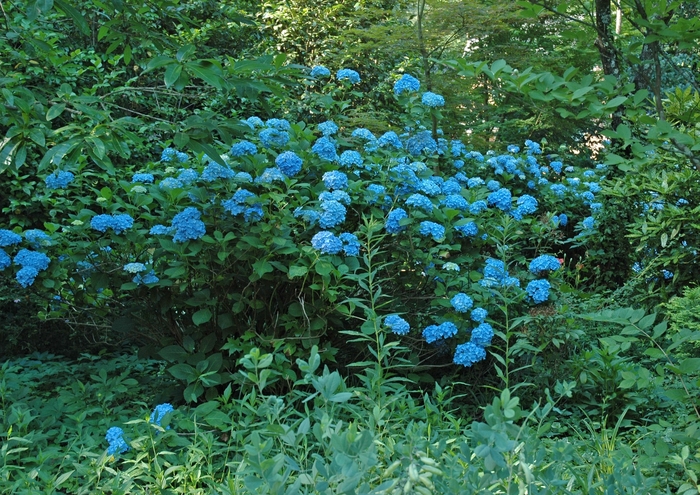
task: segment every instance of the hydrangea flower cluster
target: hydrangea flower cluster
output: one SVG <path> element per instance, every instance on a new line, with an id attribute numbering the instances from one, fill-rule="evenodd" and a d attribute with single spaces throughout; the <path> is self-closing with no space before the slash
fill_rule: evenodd
<path id="1" fill-rule="evenodd" d="M 112 427 L 108 429 L 105 437 L 108 443 L 107 454 L 112 455 L 119 454 L 127 451 L 129 447 L 124 438 L 124 432 L 122 428 L 118 427 Z"/>
<path id="2" fill-rule="evenodd" d="M 408 74 L 403 74 L 401 78 L 394 84 L 394 92 L 398 97 L 404 93 L 411 93 L 419 91 L 420 87 L 420 81 L 414 77 Z"/>
<path id="3" fill-rule="evenodd" d="M 338 71 L 336 77 L 339 81 L 342 80 L 348 80 L 352 84 L 356 84 L 360 82 L 360 77 L 358 72 L 354 70 L 345 68 Z"/>
<path id="4" fill-rule="evenodd" d="M 233 145 L 230 150 L 230 155 L 233 157 L 239 157 L 249 155 L 253 155 L 257 154 L 258 150 L 256 145 L 249 141 L 245 140 L 242 140 L 237 143 Z"/>
<path id="5" fill-rule="evenodd" d="M 422 104 L 432 108 L 441 107 L 445 105 L 444 97 L 438 94 L 431 92 L 425 92 L 422 96 Z"/>
<path id="6" fill-rule="evenodd" d="M 277 156 L 275 163 L 282 173 L 288 177 L 292 177 L 296 175 L 301 171 L 303 162 L 301 158 L 292 151 L 285 151 Z"/>
<path id="7" fill-rule="evenodd" d="M 486 259 L 486 266 L 484 269 L 484 275 L 483 279 L 479 281 L 479 284 L 486 288 L 504 288 L 513 286 L 520 287 L 520 281 L 516 278 L 510 277 L 503 261 L 491 258 Z"/>
<path id="8" fill-rule="evenodd" d="M 99 232 L 105 233 L 110 228 L 118 235 L 133 226 L 134 220 L 130 215 L 126 214 L 111 215 L 107 214 L 101 214 L 93 217 L 90 222 L 91 228 Z"/>
<path id="9" fill-rule="evenodd" d="M 47 188 L 52 190 L 59 189 L 63 189 L 67 188 L 69 184 L 73 181 L 75 177 L 73 173 L 66 171 L 57 171 L 50 175 L 45 178 L 45 184 Z"/>
<path id="10" fill-rule="evenodd" d="M 530 272 L 536 275 L 540 275 L 545 274 L 551 271 L 555 271 L 559 269 L 561 265 L 558 259 L 553 256 L 549 255 L 541 255 L 531 261 L 529 268 Z"/>
<path id="11" fill-rule="evenodd" d="M 428 221 L 424 221 L 420 223 L 419 234 L 423 236 L 431 236 L 435 241 L 439 242 L 445 238 L 445 227 L 441 225 L 434 222 Z"/>
<path id="12" fill-rule="evenodd" d="M 434 343 L 440 340 L 451 337 L 457 334 L 458 330 L 457 326 L 451 322 L 447 321 L 437 325 L 430 325 L 423 330 L 422 334 L 427 343 Z"/>
<path id="13" fill-rule="evenodd" d="M 149 418 L 149 422 L 157 425 L 161 427 L 161 422 L 166 414 L 170 413 L 174 411 L 174 409 L 172 405 L 168 403 L 163 403 L 155 407 Z M 170 429 L 169 425 L 166 429 Z"/>
<path id="14" fill-rule="evenodd" d="M 472 308 L 473 304 L 473 300 L 467 295 L 463 293 L 459 293 L 452 297 L 450 302 L 455 311 L 462 313 L 466 313 Z"/>
<path id="15" fill-rule="evenodd" d="M 183 211 L 175 215 L 172 221 L 172 227 L 174 231 L 173 241 L 179 243 L 185 242 L 188 240 L 195 240 L 203 237 L 206 232 L 206 227 L 204 223 L 201 219 L 201 213 L 196 207 L 188 207 Z"/>
<path id="16" fill-rule="evenodd" d="M 137 173 L 132 176 L 132 183 L 152 183 L 154 182 L 154 178 L 153 174 L 147 173 Z"/>
<path id="17" fill-rule="evenodd" d="M 26 249 L 21 249 L 15 256 L 13 260 L 15 264 L 19 265 L 21 268 L 16 275 L 16 279 L 21 286 L 25 288 L 33 284 L 34 281 L 39 272 L 47 269 L 49 265 L 50 261 L 49 257 L 45 254 L 37 251 L 33 251 Z"/>
<path id="18" fill-rule="evenodd" d="M 398 315 L 387 315 L 384 320 L 384 325 L 391 329 L 392 332 L 396 334 L 401 336 L 406 335 L 410 330 L 410 324 Z"/>
<path id="19" fill-rule="evenodd" d="M 310 74 L 311 77 L 315 78 L 326 77 L 330 77 L 331 73 L 329 69 L 324 66 L 320 65 L 319 65 L 312 67 Z"/>
<path id="20" fill-rule="evenodd" d="M 526 287 L 526 291 L 531 300 L 536 304 L 539 304 L 548 300 L 549 298 L 549 291 L 551 286 L 548 280 L 544 279 L 540 279 L 538 280 L 534 280 L 528 283 Z"/>

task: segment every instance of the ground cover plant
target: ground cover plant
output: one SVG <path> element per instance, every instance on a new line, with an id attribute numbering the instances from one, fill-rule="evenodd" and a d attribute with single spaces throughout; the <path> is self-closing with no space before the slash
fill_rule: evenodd
<path id="1" fill-rule="evenodd" d="M 620 4 L 628 32 L 597 32 L 604 73 L 590 75 L 591 50 L 578 67 L 558 73 L 556 60 L 519 70 L 512 51 L 506 60 L 483 62 L 462 58 L 465 28 L 446 18 L 446 5 L 420 0 L 414 11 L 399 2 L 313 7 L 347 23 L 344 30 L 322 18 L 306 24 L 313 41 L 282 32 L 286 9 L 265 5 L 157 0 L 140 7 L 122 3 L 41 1 L 2 6 L 7 33 L 0 41 L 4 106 L 0 107 L 0 191 L 0 313 L 9 315 L 0 322 L 0 492 L 5 493 L 342 493 L 355 494 L 500 493 L 698 493 L 700 409 L 697 303 L 697 88 L 674 77 L 644 83 L 638 75 L 644 62 L 660 69 L 663 53 L 696 61 L 694 9 Z M 513 39 L 562 30 L 549 16 L 546 30 L 533 26 L 537 14 L 568 15 L 567 6 L 495 4 L 478 16 L 504 9 L 530 18 Z M 480 39 L 473 53 L 509 46 L 496 31 Z M 414 28 L 418 44 L 402 54 L 381 43 L 408 37 Z M 629 39 L 641 44 L 643 63 L 633 62 L 640 45 L 622 46 L 613 58 L 605 46 Z M 353 66 L 360 53 L 376 62 L 373 68 Z M 288 55 L 270 52 L 274 45 L 291 47 Z M 595 2 L 596 23 L 606 2 Z M 454 13 L 476 10 L 468 1 Z M 566 32 L 584 41 L 592 33 Z M 335 53 L 354 36 L 347 53 Z"/>

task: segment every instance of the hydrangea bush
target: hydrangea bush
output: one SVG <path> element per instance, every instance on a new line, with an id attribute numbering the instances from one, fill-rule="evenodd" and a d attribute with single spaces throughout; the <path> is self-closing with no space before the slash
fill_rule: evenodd
<path id="1" fill-rule="evenodd" d="M 468 367 L 485 359 L 494 336 L 507 340 L 512 317 L 556 299 L 556 292 L 564 281 L 566 241 L 583 245 L 596 229 L 596 216 L 602 208 L 596 197 L 606 171 L 600 166 L 579 170 L 547 157 L 537 142 L 510 145 L 503 151 L 475 150 L 422 126 L 421 121 L 433 122 L 445 100 L 439 94 L 421 93 L 419 80 L 405 74 L 396 81 L 393 97 L 406 108 L 405 129 L 376 134 L 367 129 L 344 128 L 342 115 L 326 115 L 319 124 L 253 117 L 241 122 L 246 131 L 218 157 L 190 154 L 167 145 L 155 160 L 107 177 L 60 169 L 47 176 L 45 204 L 52 207 L 53 221 L 44 225 L 45 232 L 0 229 L 0 269 L 21 289 L 44 292 L 48 302 L 46 316 L 102 327 L 108 337 L 128 330 L 145 344 L 163 348 L 160 355 L 176 363 L 170 371 L 189 385 L 185 395 L 193 401 L 209 388 L 231 379 L 222 347 L 234 356 L 253 346 L 283 347 L 288 355 L 322 341 L 329 355 L 346 343 L 341 333 L 369 315 L 358 299 L 357 273 L 363 269 L 367 225 L 380 223 L 382 232 L 379 269 L 389 282 L 380 289 L 392 302 L 383 306 L 384 329 L 418 352 Z M 360 74 L 349 69 L 337 72 L 338 83 L 330 81 L 330 71 L 317 67 L 310 71 L 318 86 L 357 83 Z"/>

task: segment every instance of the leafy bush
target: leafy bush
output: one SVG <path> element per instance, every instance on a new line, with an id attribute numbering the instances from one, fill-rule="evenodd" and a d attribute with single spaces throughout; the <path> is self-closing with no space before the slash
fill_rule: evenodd
<path id="1" fill-rule="evenodd" d="M 533 305 L 545 305 L 554 300 L 565 269 L 560 267 L 566 241 L 584 245 L 596 230 L 595 214 L 602 206 L 594 201 L 605 167 L 582 170 L 556 160 L 542 160 L 540 145 L 528 140 L 523 148 L 510 144 L 504 153 L 469 151 L 457 140 L 451 142 L 420 127 L 410 127 L 401 137 L 390 131 L 378 137 L 366 129 L 346 130 L 330 121 L 313 127 L 280 119 L 251 118 L 238 124 L 247 131 L 223 156 L 192 156 L 168 146 L 159 160 L 106 173 L 87 168 L 85 164 L 69 165 L 44 178 L 45 188 L 39 201 L 50 217 L 43 230 L 1 230 L 8 268 L 20 286 L 42 291 L 51 302 L 44 315 L 65 320 L 95 336 L 128 337 L 146 345 L 165 346 L 160 355 L 177 364 L 170 371 L 189 385 L 185 394 L 190 401 L 229 380 L 229 360 L 218 351 L 239 355 L 258 345 L 293 355 L 314 344 L 324 345 L 328 357 L 350 345 L 339 331 L 353 328 L 372 335 L 385 316 L 410 314 L 408 325 L 424 330 L 403 337 L 420 358 L 442 363 L 453 361 L 468 367 L 486 357 L 485 349 L 497 335 L 496 374 L 510 387 L 511 360 L 524 349 L 525 340 L 514 347 L 514 318 Z M 407 124 L 440 119 L 441 96 L 409 89 L 393 96 L 407 108 Z M 355 83 L 340 70 L 330 90 L 345 95 Z M 368 307 L 358 295 L 367 290 L 382 305 Z M 368 286 L 370 279 L 381 279 L 383 283 Z"/>

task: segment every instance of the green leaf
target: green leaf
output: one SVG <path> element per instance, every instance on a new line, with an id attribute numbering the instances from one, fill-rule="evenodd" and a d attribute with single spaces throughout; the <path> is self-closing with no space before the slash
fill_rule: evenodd
<path id="1" fill-rule="evenodd" d="M 687 358 L 680 362 L 679 368 L 682 373 L 687 374 L 695 372 L 700 369 L 700 358 Z"/>
<path id="2" fill-rule="evenodd" d="M 50 121 L 54 119 L 62 114 L 66 107 L 66 105 L 61 103 L 56 105 L 51 106 L 47 112 L 46 117 L 47 120 Z"/>
<path id="3" fill-rule="evenodd" d="M 180 76 L 182 71 L 182 66 L 178 64 L 172 64 L 167 67 L 164 77 L 164 82 L 167 88 L 173 86 Z"/>
<path id="4" fill-rule="evenodd" d="M 296 277 L 300 277 L 306 275 L 308 272 L 308 268 L 305 266 L 290 266 L 289 269 L 288 274 L 288 278 L 292 279 Z"/>
<path id="5" fill-rule="evenodd" d="M 605 109 L 615 108 L 619 106 L 628 100 L 628 98 L 624 96 L 617 96 L 606 103 L 604 106 Z"/>
<path id="6" fill-rule="evenodd" d="M 192 319 L 195 325 L 199 326 L 210 321 L 212 317 L 211 311 L 207 307 L 199 310 L 193 314 Z"/>
<path id="7" fill-rule="evenodd" d="M 668 389 L 663 392 L 669 399 L 681 402 L 685 401 L 688 397 L 684 389 Z"/>
<path id="8" fill-rule="evenodd" d="M 179 363 L 167 369 L 175 378 L 189 382 L 195 380 L 197 377 L 197 373 L 195 369 L 191 366 L 184 363 Z"/>
<path id="9" fill-rule="evenodd" d="M 222 166 L 227 166 L 226 162 L 222 159 L 217 150 L 208 144 L 193 139 L 189 139 L 188 145 L 194 152 L 206 154 L 210 158 Z"/>
<path id="10" fill-rule="evenodd" d="M 61 0 L 54 0 L 54 3 L 57 8 L 65 13 L 72 18 L 75 24 L 81 32 L 82 34 L 87 36 L 90 35 L 90 29 L 88 24 L 86 20 L 81 13 L 69 4 Z"/>
<path id="11" fill-rule="evenodd" d="M 186 360 L 189 354 L 179 345 L 170 345 L 160 350 L 158 354 L 165 360 L 172 362 L 177 362 Z"/>

